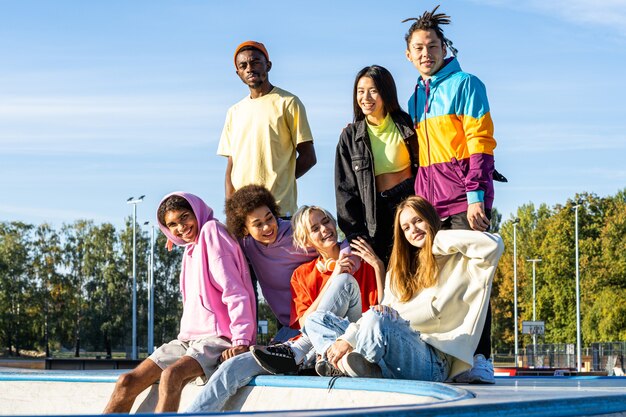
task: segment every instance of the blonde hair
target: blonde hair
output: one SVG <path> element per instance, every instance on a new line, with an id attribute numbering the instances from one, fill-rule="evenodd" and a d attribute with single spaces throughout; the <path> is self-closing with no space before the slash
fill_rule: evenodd
<path id="1" fill-rule="evenodd" d="M 329 218 L 335 229 L 337 224 L 333 215 L 325 209 L 318 206 L 311 206 L 303 205 L 296 211 L 291 220 L 293 235 L 293 242 L 295 247 L 305 250 L 308 248 L 308 240 L 309 232 L 308 228 L 310 225 L 310 215 L 312 211 L 319 211 Z"/>
<path id="2" fill-rule="evenodd" d="M 401 302 L 407 302 L 423 289 L 434 286 L 437 281 L 438 266 L 432 251 L 433 242 L 436 234 L 441 228 L 441 221 L 434 207 L 426 200 L 418 196 L 410 196 L 397 206 L 394 221 L 394 242 L 389 264 L 391 274 L 390 288 Z M 426 234 L 424 246 L 420 249 L 415 247 L 408 242 L 400 225 L 400 216 L 403 210 L 408 208 L 413 209 L 426 225 Z"/>

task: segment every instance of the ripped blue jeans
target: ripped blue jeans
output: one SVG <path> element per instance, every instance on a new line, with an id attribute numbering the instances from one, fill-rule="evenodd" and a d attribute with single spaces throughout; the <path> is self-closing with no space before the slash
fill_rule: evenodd
<path id="1" fill-rule="evenodd" d="M 448 357 L 422 340 L 419 332 L 412 329 L 408 321 L 388 313 L 381 313 L 370 308 L 359 321 L 359 326 L 354 351 L 361 354 L 369 361 L 380 365 L 385 378 L 421 380 L 425 381 L 442 382 L 447 380 L 451 364 Z M 344 334 L 350 322 L 331 313 L 319 311 L 311 314 L 307 319 L 306 324 L 307 332 L 315 349 L 319 353 L 325 352 L 335 340 Z"/>

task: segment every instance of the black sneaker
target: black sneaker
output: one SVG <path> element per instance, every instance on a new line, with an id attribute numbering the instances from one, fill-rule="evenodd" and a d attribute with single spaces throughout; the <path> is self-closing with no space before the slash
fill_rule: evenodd
<path id="1" fill-rule="evenodd" d="M 295 360 L 293 351 L 287 345 L 281 344 L 266 346 L 252 346 L 250 350 L 254 358 L 259 365 L 272 374 L 296 373 L 298 369 L 298 366 Z"/>
<path id="2" fill-rule="evenodd" d="M 350 352 L 342 357 L 340 363 L 346 374 L 351 377 L 381 378 L 382 378 L 382 372 L 380 366 L 369 361 L 359 353 L 355 352 Z"/>
<path id="3" fill-rule="evenodd" d="M 346 376 L 343 372 L 331 364 L 331 363 L 324 359 L 321 359 L 316 362 L 315 367 L 316 373 L 320 376 L 335 377 L 342 376 Z"/>

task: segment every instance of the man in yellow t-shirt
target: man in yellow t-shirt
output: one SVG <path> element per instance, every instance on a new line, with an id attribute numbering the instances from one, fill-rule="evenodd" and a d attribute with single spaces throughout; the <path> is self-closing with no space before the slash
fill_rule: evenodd
<path id="1" fill-rule="evenodd" d="M 263 185 L 271 191 L 281 208 L 281 216 L 291 216 L 297 209 L 297 199 L 296 180 L 316 164 L 316 158 L 312 136 L 303 104 L 295 95 L 272 85 L 269 81 L 268 74 L 272 66 L 267 50 L 261 42 L 247 41 L 239 45 L 235 52 L 234 59 L 237 76 L 248 86 L 250 94 L 228 110 L 217 153 L 228 158 L 225 176 L 225 192 L 227 200 L 238 189 L 244 185 L 255 184 Z"/>

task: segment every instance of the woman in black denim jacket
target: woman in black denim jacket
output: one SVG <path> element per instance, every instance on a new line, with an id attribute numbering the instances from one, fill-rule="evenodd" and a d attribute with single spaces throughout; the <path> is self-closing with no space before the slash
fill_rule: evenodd
<path id="1" fill-rule="evenodd" d="M 393 227 L 393 216 L 396 206 L 406 197 L 414 194 L 414 183 L 418 165 L 418 149 L 417 138 L 410 116 L 402 110 L 398 102 L 396 85 L 391 74 L 384 67 L 374 65 L 362 69 L 356 76 L 353 95 L 354 121 L 343 130 L 337 146 L 335 164 L 335 184 L 338 224 L 349 240 L 361 236 L 371 243 L 375 252 L 387 266 L 392 245 Z"/>

